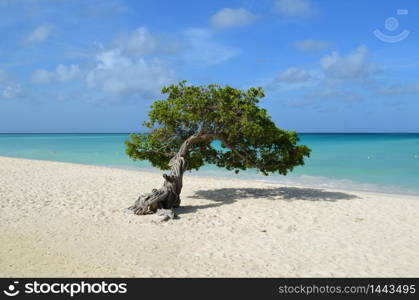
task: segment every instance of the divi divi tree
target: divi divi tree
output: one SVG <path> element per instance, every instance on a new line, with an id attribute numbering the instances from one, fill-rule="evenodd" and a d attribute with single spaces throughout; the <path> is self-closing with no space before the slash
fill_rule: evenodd
<path id="1" fill-rule="evenodd" d="M 253 88 L 243 91 L 232 87 L 213 84 L 206 86 L 190 86 L 185 81 L 162 88 L 162 94 L 167 95 L 167 99 L 154 101 L 148 114 L 149 120 L 143 123 L 150 132 L 130 135 L 130 140 L 126 141 L 126 152 L 133 160 L 149 160 L 153 166 L 170 172 L 163 174 L 164 182 L 161 187 L 141 195 L 130 209 L 136 214 L 142 215 L 159 211 L 168 212 L 171 219 L 174 215 L 172 209 L 180 206 L 183 174 L 187 170 L 197 170 L 205 164 L 213 164 L 221 168 L 237 172 L 251 168 L 255 168 L 265 175 L 276 172 L 285 175 L 296 166 L 304 164 L 304 158 L 309 156 L 311 150 L 303 145 L 298 145 L 299 138 L 296 132 L 288 131 L 278 128 L 264 109 L 258 106 L 259 100 L 265 96 L 262 88 Z M 219 141 L 220 146 L 216 147 L 213 141 Z"/>

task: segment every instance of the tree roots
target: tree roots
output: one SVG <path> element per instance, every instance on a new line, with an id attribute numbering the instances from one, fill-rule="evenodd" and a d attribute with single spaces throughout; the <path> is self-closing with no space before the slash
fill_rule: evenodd
<path id="1" fill-rule="evenodd" d="M 175 218 L 175 213 L 173 212 L 173 208 L 179 207 L 181 202 L 180 195 L 183 183 L 183 174 L 187 167 L 187 163 L 186 159 L 178 154 L 172 158 L 169 164 L 171 168 L 170 174 L 163 174 L 164 181 L 163 186 L 158 189 L 153 189 L 151 193 L 140 195 L 135 204 L 127 209 L 134 211 L 132 212 L 137 215 L 142 215 L 156 213 L 163 216 L 163 221 Z"/>

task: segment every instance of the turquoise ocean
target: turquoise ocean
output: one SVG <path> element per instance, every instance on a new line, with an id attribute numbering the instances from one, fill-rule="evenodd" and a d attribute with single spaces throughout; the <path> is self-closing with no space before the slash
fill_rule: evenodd
<path id="1" fill-rule="evenodd" d="M 419 195 L 419 133 L 406 134 L 368 133 L 362 134 L 302 133 L 300 143 L 309 146 L 312 150 L 311 157 L 306 161 L 306 165 L 297 167 L 288 176 L 272 175 L 267 177 L 259 174 L 254 170 L 250 170 L 236 174 L 210 165 L 191 173 L 197 175 L 236 178 L 248 178 L 290 184 L 298 184 L 308 186 L 324 188 L 342 188 L 346 189 L 404 193 Z M 0 134 L 0 156 L 56 161 L 134 169 L 158 171 L 147 162 L 134 162 L 126 156 L 124 142 L 128 137 L 127 133 L 113 134 Z"/>

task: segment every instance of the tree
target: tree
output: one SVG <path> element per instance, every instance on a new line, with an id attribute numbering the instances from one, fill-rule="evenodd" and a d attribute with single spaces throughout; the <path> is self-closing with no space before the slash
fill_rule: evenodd
<path id="1" fill-rule="evenodd" d="M 212 164 L 237 172 L 251 168 L 255 168 L 265 175 L 276 172 L 285 175 L 296 166 L 304 164 L 304 157 L 308 157 L 311 150 L 303 145 L 297 145 L 299 139 L 296 133 L 280 129 L 274 123 L 263 108 L 258 107 L 259 99 L 265 97 L 262 88 L 251 88 L 246 91 L 239 90 L 228 86 L 223 87 L 213 84 L 206 86 L 190 86 L 184 80 L 178 84 L 163 88 L 161 93 L 167 95 L 167 99 L 153 102 L 149 115 L 149 121 L 143 123 L 151 132 L 140 134 L 130 134 L 130 140 L 126 141 L 126 152 L 133 160 L 148 160 L 154 166 L 164 170 L 170 170 L 170 174 L 163 174 L 164 184 L 160 189 L 153 189 L 151 193 L 141 195 L 130 209 L 140 215 L 158 211 L 163 213 L 166 219 L 174 217 L 172 208 L 178 207 L 181 202 L 180 197 L 183 175 L 186 170 L 198 169 L 205 164 Z M 213 146 L 212 141 L 219 141 L 222 149 Z"/>

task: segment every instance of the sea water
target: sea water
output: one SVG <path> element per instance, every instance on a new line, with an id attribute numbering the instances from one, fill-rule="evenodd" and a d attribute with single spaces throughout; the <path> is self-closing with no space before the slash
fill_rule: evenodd
<path id="1" fill-rule="evenodd" d="M 419 195 L 419 134 L 398 133 L 394 134 L 380 133 L 346 134 L 328 133 L 302 133 L 300 143 L 306 145 L 312 149 L 311 155 L 304 166 L 298 166 L 287 176 L 278 175 L 264 176 L 254 170 L 250 170 L 237 174 L 210 165 L 191 173 L 196 175 L 225 176 L 240 178 L 250 178 L 258 180 L 266 180 L 279 183 L 296 184 L 324 188 L 338 188 L 414 194 Z M 113 134 L 0 134 L 0 156 L 56 161 L 116 167 L 155 170 L 150 163 L 144 161 L 134 162 L 126 155 L 124 142 L 128 137 L 127 133 Z"/>

